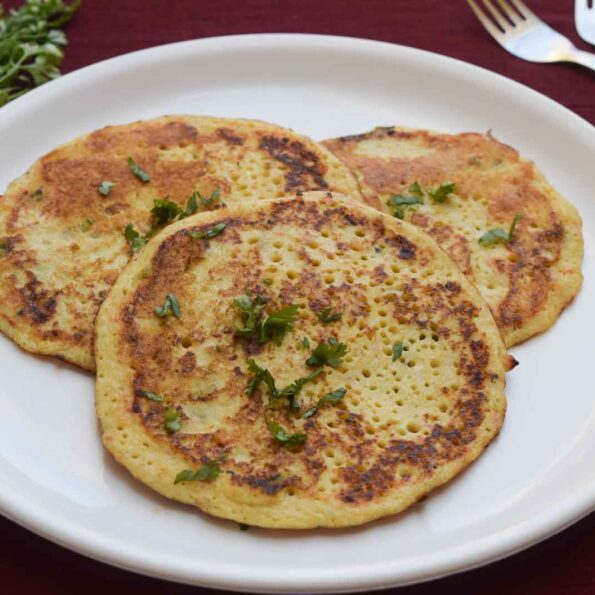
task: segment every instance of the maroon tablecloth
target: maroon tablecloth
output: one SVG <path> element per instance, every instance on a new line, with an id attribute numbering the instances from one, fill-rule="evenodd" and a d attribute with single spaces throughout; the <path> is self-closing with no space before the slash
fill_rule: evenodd
<path id="1" fill-rule="evenodd" d="M 595 125 L 595 74 L 569 65 L 538 65 L 520 61 L 509 55 L 493 42 L 475 20 L 464 0 L 91 0 L 86 1 L 67 31 L 70 41 L 63 70 L 67 72 L 94 62 L 134 50 L 175 41 L 230 34 L 269 32 L 296 32 L 356 36 L 408 45 L 452 56 L 496 71 L 546 94 Z M 436 592 L 487 595 L 504 593 L 512 595 L 591 595 L 595 593 L 595 513 L 565 532 L 525 552 L 487 567 L 430 583 L 399 590 L 399 595 L 425 595 Z M 209 592 L 146 578 L 105 566 L 51 544 L 8 521 L 0 518 L 0 593 L 24 595 L 41 594 L 138 592 L 144 595 L 205 593 Z M 551 25 L 568 36 L 584 49 L 591 49 L 579 40 L 573 25 L 573 0 L 525 0 L 529 5 Z M 3 3 L 8 7 L 21 3 L 11 0 Z"/>

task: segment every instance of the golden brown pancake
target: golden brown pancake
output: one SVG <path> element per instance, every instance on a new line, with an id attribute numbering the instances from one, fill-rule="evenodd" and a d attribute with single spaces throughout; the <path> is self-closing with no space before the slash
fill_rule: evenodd
<path id="1" fill-rule="evenodd" d="M 202 210 L 241 203 L 248 198 L 279 196 L 298 190 L 330 189 L 358 196 L 357 184 L 345 166 L 318 144 L 289 130 L 263 122 L 190 116 L 171 116 L 120 126 L 111 126 L 75 139 L 39 159 L 23 176 L 11 183 L 0 203 L 0 330 L 24 348 L 35 353 L 55 355 L 89 370 L 94 369 L 92 344 L 94 320 L 99 306 L 131 255 L 131 242 L 135 233 L 144 236 L 152 228 L 154 233 L 163 227 L 151 213 L 155 199 L 167 199 L 185 211 L 194 192 L 194 206 Z M 208 201 L 217 188 L 221 199 Z M 123 232 L 131 224 L 128 241 Z M 161 216 L 167 219 L 168 211 L 162 207 Z"/>
<path id="2" fill-rule="evenodd" d="M 313 193 L 302 196 L 234 205 L 227 209 L 199 214 L 168 227 L 127 265 L 100 310 L 96 328 L 96 403 L 105 446 L 136 478 L 165 496 L 195 506 L 211 514 L 251 525 L 282 528 L 337 527 L 356 525 L 403 510 L 456 475 L 481 453 L 499 431 L 505 413 L 504 376 L 507 358 L 501 336 L 485 301 L 438 245 L 418 228 L 336 194 Z"/>
<path id="3" fill-rule="evenodd" d="M 560 196 L 531 161 L 524 159 L 516 150 L 499 142 L 490 134 L 467 133 L 451 135 L 428 131 L 388 127 L 357 135 L 328 140 L 323 143 L 354 172 L 369 203 L 384 211 L 406 219 L 431 235 L 459 266 L 486 299 L 492 310 L 507 346 L 515 345 L 549 328 L 578 292 L 582 283 L 581 266 L 583 251 L 581 220 L 575 208 Z M 516 216 L 517 222 L 511 237 L 507 237 Z M 447 192 L 449 183 L 455 184 L 453 192 Z"/>

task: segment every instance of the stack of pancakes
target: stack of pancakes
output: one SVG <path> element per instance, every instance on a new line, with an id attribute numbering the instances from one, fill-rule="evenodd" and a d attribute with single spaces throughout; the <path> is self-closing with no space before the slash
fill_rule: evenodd
<path id="1" fill-rule="evenodd" d="M 262 122 L 190 116 L 170 116 L 97 131 L 61 146 L 39 160 L 0 197 L 0 330 L 28 351 L 60 357 L 97 374 L 96 403 L 105 446 L 134 476 L 163 495 L 243 524 L 283 528 L 336 527 L 359 524 L 401 511 L 456 475 L 480 454 L 500 430 L 506 408 L 504 375 L 514 362 L 505 349 L 549 328 L 581 287 L 582 234 L 579 215 L 547 182 L 533 164 L 488 134 L 444 134 L 391 127 L 317 143 L 284 128 Z"/>

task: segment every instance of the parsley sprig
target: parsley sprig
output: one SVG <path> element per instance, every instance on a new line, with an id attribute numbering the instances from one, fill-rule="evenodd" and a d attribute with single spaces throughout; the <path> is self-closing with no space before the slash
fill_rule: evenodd
<path id="1" fill-rule="evenodd" d="M 494 228 L 483 234 L 478 241 L 481 245 L 488 246 L 499 244 L 504 244 L 510 242 L 513 238 L 516 227 L 523 217 L 522 213 L 517 213 L 512 222 L 508 231 L 501 228 Z"/>
<path id="2" fill-rule="evenodd" d="M 13 9 L 6 16 L 0 4 L 0 107 L 22 95 L 34 87 L 41 85 L 60 76 L 60 66 L 63 59 L 63 48 L 67 43 L 67 38 L 60 28 L 72 18 L 80 6 L 80 0 L 74 0 L 69 4 L 61 0 L 28 0 L 18 9 Z"/>

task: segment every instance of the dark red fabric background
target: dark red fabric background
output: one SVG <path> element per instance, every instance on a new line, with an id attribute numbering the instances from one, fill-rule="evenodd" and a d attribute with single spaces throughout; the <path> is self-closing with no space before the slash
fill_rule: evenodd
<path id="1" fill-rule="evenodd" d="M 538 65 L 520 61 L 504 52 L 482 29 L 463 0 L 87 0 L 67 30 L 70 41 L 63 67 L 66 72 L 130 51 L 175 41 L 230 34 L 269 32 L 297 32 L 355 36 L 403 44 L 444 54 L 493 70 L 542 92 L 595 124 L 595 73 L 568 65 Z M 429 595 L 439 591 L 461 595 L 488 595 L 504 593 L 512 595 L 591 595 L 595 593 L 595 513 L 565 532 L 525 552 L 487 567 L 430 583 L 401 589 L 398 595 Z M 141 577 L 97 563 L 47 542 L 0 517 L 0 593 L 11 594 L 129 593 L 186 595 L 212 592 Z M 573 0 L 526 0 L 527 4 L 551 25 L 585 49 L 595 50 L 580 41 L 573 26 Z M 15 6 L 21 2 L 7 1 L 5 7 Z"/>

